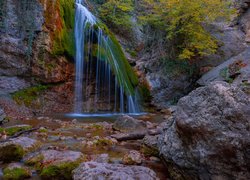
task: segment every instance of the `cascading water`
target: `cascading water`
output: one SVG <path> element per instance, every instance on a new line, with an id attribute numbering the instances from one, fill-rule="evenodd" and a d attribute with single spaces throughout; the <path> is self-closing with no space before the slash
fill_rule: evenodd
<path id="1" fill-rule="evenodd" d="M 75 96 L 74 109 L 75 113 L 92 112 L 97 112 L 101 110 L 108 112 L 133 113 L 140 112 L 135 87 L 130 85 L 128 76 L 122 68 L 124 68 L 121 63 L 119 56 L 116 51 L 117 47 L 107 34 L 102 29 L 99 25 L 99 22 L 95 16 L 83 5 L 84 1 L 82 0 L 76 0 L 75 30 L 76 54 L 76 67 L 75 90 Z M 99 107 L 102 103 L 105 107 Z"/>

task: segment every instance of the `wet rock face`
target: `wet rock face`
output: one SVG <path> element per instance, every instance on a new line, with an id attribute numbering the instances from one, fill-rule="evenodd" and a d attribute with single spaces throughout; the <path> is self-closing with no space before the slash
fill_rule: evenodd
<path id="1" fill-rule="evenodd" d="M 3 110 L 0 108 L 0 123 L 1 125 L 4 120 L 6 116 Z"/>
<path id="2" fill-rule="evenodd" d="M 0 28 L 0 64 L 0 76 L 3 75 L 8 76 L 23 75 L 28 72 L 29 66 L 28 57 L 31 53 L 32 44 L 33 38 L 35 38 L 37 32 L 42 31 L 43 19 L 43 10 L 38 0 L 32 0 L 28 3 L 24 3 L 24 1 L 12 0 L 3 0 L 1 4 L 1 15 L 2 22 Z"/>
<path id="3" fill-rule="evenodd" d="M 193 179 L 197 178 L 202 179 L 250 179 L 249 169 L 250 163 L 249 149 L 250 147 L 250 96 L 242 91 L 239 87 L 222 82 L 215 82 L 205 87 L 199 88 L 180 100 L 177 106 L 177 110 L 171 123 L 165 126 L 164 132 L 160 137 L 158 146 L 161 154 L 167 164 L 171 165 L 170 174 L 174 175 L 177 171 L 185 179 L 189 178 Z"/>
<path id="4" fill-rule="evenodd" d="M 79 180 L 100 179 L 104 179 L 111 180 L 115 179 L 126 180 L 130 179 L 143 180 L 158 180 L 158 179 L 154 171 L 150 170 L 149 168 L 138 166 L 126 166 L 118 164 L 96 163 L 98 162 L 85 162 L 87 163 L 83 163 L 75 170 L 74 171 L 73 179 L 75 180 Z"/>

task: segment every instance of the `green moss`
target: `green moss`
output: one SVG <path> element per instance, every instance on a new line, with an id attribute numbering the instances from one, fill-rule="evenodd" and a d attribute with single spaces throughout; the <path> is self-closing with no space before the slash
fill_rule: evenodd
<path id="1" fill-rule="evenodd" d="M 5 128 L 0 127 L 0 133 L 3 133 L 5 129 Z"/>
<path id="2" fill-rule="evenodd" d="M 36 166 L 34 167 L 38 170 L 41 170 L 41 163 L 44 158 L 43 155 L 37 155 L 39 156 L 34 156 L 34 157 L 29 159 L 25 161 L 25 164 L 29 166 Z"/>
<path id="3" fill-rule="evenodd" d="M 103 126 L 98 124 L 93 124 L 92 127 L 93 128 L 97 130 L 103 130 Z"/>
<path id="4" fill-rule="evenodd" d="M 4 176 L 3 174 L 3 179 L 6 180 L 19 180 L 23 179 L 28 178 L 30 177 L 30 173 L 24 168 L 15 168 L 11 169 L 7 168 L 3 171 Z"/>
<path id="5" fill-rule="evenodd" d="M 56 55 L 54 56 L 61 55 L 65 55 L 70 57 L 74 57 L 75 52 L 74 37 L 74 19 L 75 9 L 74 4 L 75 4 L 74 0 L 58 0 L 59 11 L 60 17 L 60 21 L 61 21 L 58 26 L 58 30 L 55 34 L 52 52 L 52 55 Z"/>
<path id="6" fill-rule="evenodd" d="M 42 128 L 44 129 L 39 129 L 38 132 L 43 133 L 48 133 L 48 129 Z"/>
<path id="7" fill-rule="evenodd" d="M 112 55 L 110 51 L 106 51 L 106 58 L 107 58 L 113 72 L 116 76 L 119 83 L 120 84 L 124 87 L 125 92 L 130 95 L 134 95 L 135 91 L 134 92 L 135 87 L 139 84 L 138 78 L 136 74 L 128 62 L 128 61 L 125 55 L 121 46 L 118 41 L 114 35 L 107 27 L 107 26 L 100 22 L 97 22 L 99 23 L 95 26 L 96 30 L 99 26 L 109 38 L 108 43 L 112 52 Z M 117 64 L 113 64 L 115 63 L 110 60 L 114 59 L 112 57 L 116 58 L 115 59 Z M 118 66 L 118 68 L 115 67 Z"/>
<path id="8" fill-rule="evenodd" d="M 159 151 L 157 149 L 148 147 L 148 146 L 143 145 L 141 148 L 141 152 L 146 156 L 154 156 L 158 157 L 159 155 Z"/>
<path id="9" fill-rule="evenodd" d="M 234 79 L 230 77 L 229 69 L 230 68 L 226 67 L 220 70 L 220 75 L 223 79 L 224 78 L 225 81 L 229 83 L 233 83 Z"/>
<path id="10" fill-rule="evenodd" d="M 113 144 L 113 142 L 111 140 L 107 139 L 103 138 L 105 139 L 98 139 L 95 143 L 96 146 L 100 146 L 100 147 L 104 146 L 108 146 Z"/>
<path id="11" fill-rule="evenodd" d="M 8 136 L 12 136 L 18 132 L 28 130 L 32 128 L 31 126 L 27 125 L 28 126 L 24 125 L 26 126 L 16 126 L 5 128 L 5 131 Z M 1 132 L 1 128 L 0 130 Z"/>
<path id="12" fill-rule="evenodd" d="M 68 180 L 72 179 L 72 172 L 78 165 L 79 167 L 80 162 L 67 162 L 69 163 L 64 163 L 56 165 L 51 165 L 47 167 L 43 168 L 43 169 L 40 175 L 42 178 L 43 179 L 64 179 Z"/>
<path id="13" fill-rule="evenodd" d="M 38 85 L 38 86 L 31 87 L 14 93 L 13 95 L 12 93 L 12 97 L 19 105 L 21 104 L 25 104 L 26 106 L 30 106 L 34 100 L 36 100 L 38 96 L 39 96 L 41 92 L 45 91 L 49 86 L 42 85 Z"/>
<path id="14" fill-rule="evenodd" d="M 23 149 L 20 145 L 12 144 L 7 145 L 2 147 L 0 147 L 0 160 L 6 162 L 17 161 L 21 160 L 23 156 L 25 153 Z"/>

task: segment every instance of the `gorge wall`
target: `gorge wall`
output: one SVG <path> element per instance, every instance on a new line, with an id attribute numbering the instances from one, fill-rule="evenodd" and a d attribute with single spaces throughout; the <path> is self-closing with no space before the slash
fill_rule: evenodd
<path id="1" fill-rule="evenodd" d="M 6 112 L 10 116 L 18 118 L 27 115 L 36 115 L 37 113 L 60 112 L 66 112 L 70 110 L 72 105 L 73 80 L 74 68 L 72 58 L 68 52 L 68 47 L 64 46 L 63 41 L 65 30 L 70 31 L 73 27 L 66 27 L 64 18 L 60 10 L 60 6 L 64 5 L 62 1 L 42 1 L 35 0 L 29 1 L 5 0 L 0 3 L 1 8 L 0 17 L 1 22 L 0 33 L 0 105 Z M 68 3 L 72 7 L 65 7 L 65 14 L 69 8 L 74 9 L 74 0 Z M 11 96 L 17 97 L 14 102 Z M 43 85 L 45 88 L 38 88 Z M 75 16 L 73 14 L 67 16 Z"/>

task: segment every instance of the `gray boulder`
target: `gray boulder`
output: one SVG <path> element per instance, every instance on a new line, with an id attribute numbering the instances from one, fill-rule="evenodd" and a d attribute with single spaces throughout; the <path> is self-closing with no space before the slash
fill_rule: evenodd
<path id="1" fill-rule="evenodd" d="M 164 133 L 160 136 L 158 146 L 162 157 L 168 166 L 168 169 L 173 179 L 228 179 L 250 179 L 250 96 L 242 91 L 238 86 L 228 84 L 224 82 L 214 82 L 205 87 L 198 88 L 182 99 L 178 102 L 177 109 L 172 122 L 167 124 L 164 129 Z"/>
<path id="2" fill-rule="evenodd" d="M 2 124 L 4 120 L 6 117 L 6 116 L 3 110 L 0 108 L 0 124 Z"/>
<path id="3" fill-rule="evenodd" d="M 113 126 L 113 130 L 114 129 L 118 131 L 123 132 L 140 131 L 146 131 L 146 123 L 140 120 L 138 120 L 130 116 L 125 115 L 120 117 L 114 122 Z"/>
<path id="4" fill-rule="evenodd" d="M 98 163 L 96 162 L 86 162 L 81 164 L 78 168 L 74 170 L 73 174 L 73 179 L 76 180 L 94 180 L 98 179 L 113 180 L 156 180 L 158 179 L 155 172 L 152 170 L 148 168 L 140 166 L 127 166 L 119 164 Z"/>

